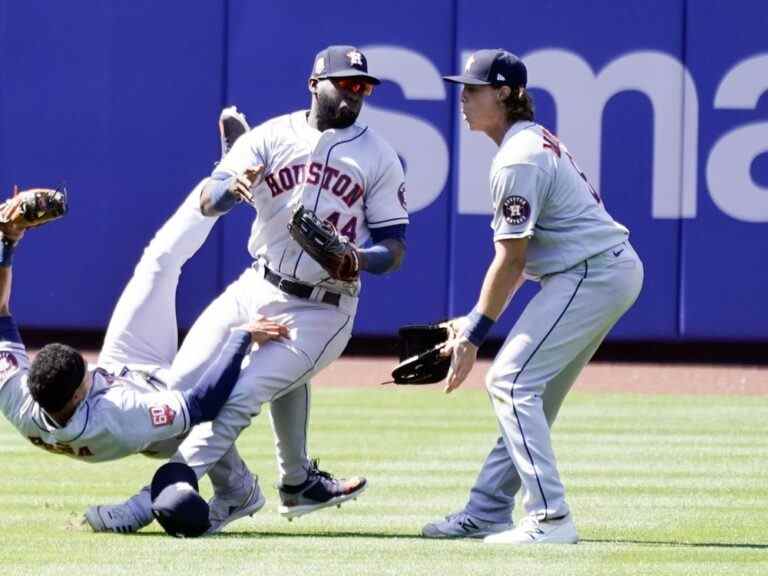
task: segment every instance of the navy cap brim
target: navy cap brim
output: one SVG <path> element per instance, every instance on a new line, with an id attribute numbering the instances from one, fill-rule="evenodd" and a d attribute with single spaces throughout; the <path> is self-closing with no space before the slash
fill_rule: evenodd
<path id="1" fill-rule="evenodd" d="M 313 78 L 321 79 L 328 78 L 347 78 L 354 77 L 363 79 L 373 85 L 380 85 L 381 80 L 357 69 L 349 68 L 350 69 L 339 70 L 329 74 L 312 75 Z"/>
<path id="2" fill-rule="evenodd" d="M 476 77 L 464 75 L 458 75 L 456 76 L 443 76 L 443 80 L 449 82 L 458 84 L 479 85 L 490 85 L 492 83 L 478 79 Z"/>

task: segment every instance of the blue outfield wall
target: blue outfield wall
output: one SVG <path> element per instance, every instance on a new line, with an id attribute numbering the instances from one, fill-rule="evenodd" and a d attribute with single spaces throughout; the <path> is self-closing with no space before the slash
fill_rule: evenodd
<path id="1" fill-rule="evenodd" d="M 209 172 L 218 154 L 216 121 L 222 105 L 237 104 L 254 124 L 310 104 L 306 84 L 314 53 L 328 43 L 352 43 L 366 49 L 372 71 L 387 80 L 368 101 L 362 117 L 394 145 L 406 166 L 409 207 L 412 213 L 406 264 L 396 275 L 366 279 L 355 334 L 390 335 L 403 323 L 430 321 L 466 312 L 475 299 L 492 252 L 487 171 L 495 148 L 485 136 L 468 132 L 459 118 L 457 91 L 439 77 L 458 68 L 474 48 L 502 46 L 521 55 L 527 63 L 539 120 L 561 136 L 601 192 L 611 213 L 631 229 L 631 239 L 646 264 L 646 284 L 639 301 L 609 336 L 616 340 L 768 340 L 766 245 L 768 212 L 768 9 L 762 0 L 733 0 L 726 5 L 694 0 L 598 0 L 588 3 L 524 0 L 512 3 L 456 0 L 325 6 L 320 15 L 314 2 L 294 2 L 288 6 L 239 0 L 213 2 L 153 1 L 64 3 L 53 0 L 0 1 L 0 187 L 69 184 L 73 209 L 66 220 L 27 235 L 17 260 L 13 311 L 25 327 L 102 329 L 145 243 L 193 185 Z M 180 324 L 185 327 L 250 262 L 245 247 L 251 216 L 242 205 L 219 222 L 207 244 L 184 271 L 178 301 Z M 536 286 L 529 286 L 517 297 L 494 333 L 503 336 Z"/>

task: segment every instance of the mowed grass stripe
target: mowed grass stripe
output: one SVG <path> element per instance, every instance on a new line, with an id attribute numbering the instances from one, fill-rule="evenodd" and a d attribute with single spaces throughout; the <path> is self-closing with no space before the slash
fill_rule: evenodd
<path id="1" fill-rule="evenodd" d="M 79 517 L 88 505 L 125 499 L 147 481 L 160 462 L 139 457 L 102 465 L 88 465 L 42 452 L 17 435 L 5 421 L 0 422 L 0 450 L 4 460 L 0 482 L 0 574 L 190 574 L 332 574 L 336 575 L 387 574 L 504 574 L 528 571 L 537 575 L 654 574 L 768 574 L 768 512 L 767 415 L 763 398 L 572 394 L 566 402 L 554 432 L 556 452 L 583 542 L 579 545 L 513 549 L 470 542 L 427 541 L 417 537 L 422 524 L 462 507 L 482 461 L 497 437 L 497 425 L 485 392 L 466 389 L 447 397 L 435 387 L 415 390 L 386 388 L 360 390 L 321 388 L 314 391 L 310 448 L 323 467 L 339 475 L 366 474 L 371 488 L 359 501 L 288 523 L 277 514 L 273 442 L 266 417 L 258 417 L 237 443 L 241 453 L 259 475 L 269 502 L 256 517 L 235 523 L 223 535 L 194 541 L 168 538 L 154 525 L 135 536 L 95 535 L 79 527 Z"/>

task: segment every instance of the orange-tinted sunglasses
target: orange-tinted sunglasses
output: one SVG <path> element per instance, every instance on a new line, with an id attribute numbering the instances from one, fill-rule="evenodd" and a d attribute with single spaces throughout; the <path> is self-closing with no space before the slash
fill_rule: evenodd
<path id="1" fill-rule="evenodd" d="M 354 78 L 330 78 L 338 88 L 357 94 L 361 94 L 364 96 L 370 96 L 373 91 L 374 85 L 366 81 Z"/>

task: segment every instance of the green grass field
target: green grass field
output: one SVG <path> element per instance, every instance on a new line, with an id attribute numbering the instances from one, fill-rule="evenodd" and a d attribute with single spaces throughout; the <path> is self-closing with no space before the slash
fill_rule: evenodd
<path id="1" fill-rule="evenodd" d="M 496 437 L 495 421 L 485 393 L 466 389 L 447 397 L 438 390 L 381 389 L 315 389 L 310 447 L 322 466 L 340 475 L 365 474 L 371 485 L 364 497 L 339 509 L 324 510 L 289 523 L 278 515 L 273 448 L 267 418 L 260 416 L 239 440 L 240 451 L 261 478 L 268 504 L 257 516 L 231 524 L 223 535 L 195 540 L 170 539 L 155 524 L 134 536 L 93 534 L 79 526 L 80 515 L 89 504 L 121 500 L 148 479 L 159 462 L 138 457 L 111 464 L 88 465 L 38 450 L 22 439 L 4 420 L 0 421 L 0 574 L 128 574 L 379 575 L 483 575 L 487 574 L 586 575 L 768 575 L 768 403 L 764 397 L 595 395 L 574 392 L 564 405 L 554 436 L 560 466 L 582 541 L 578 546 L 500 547 L 473 541 L 426 541 L 417 536 L 422 524 L 461 507 L 483 459 Z"/>

